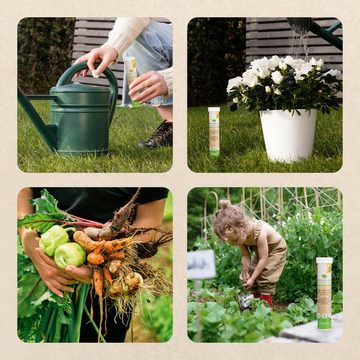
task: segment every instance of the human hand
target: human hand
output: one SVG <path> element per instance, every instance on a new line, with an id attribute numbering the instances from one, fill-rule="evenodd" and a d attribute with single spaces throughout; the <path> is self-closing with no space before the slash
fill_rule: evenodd
<path id="1" fill-rule="evenodd" d="M 166 82 L 164 76 L 159 73 L 155 71 L 150 71 L 138 77 L 130 84 L 129 89 L 130 89 L 129 94 L 131 98 L 141 104 L 146 102 L 157 96 L 164 95 L 168 95 L 168 90 Z"/>
<path id="2" fill-rule="evenodd" d="M 116 49 L 109 45 L 104 45 L 97 48 L 92 49 L 89 53 L 82 56 L 78 58 L 75 62 L 75 64 L 85 61 L 87 62 L 88 69 L 82 70 L 81 74 L 85 77 L 89 68 L 94 77 L 98 77 L 105 69 L 117 59 L 118 55 Z M 100 63 L 96 70 L 95 69 L 94 65 L 96 61 L 100 61 Z M 75 75 L 79 77 L 80 72 Z"/>
<path id="3" fill-rule="evenodd" d="M 250 278 L 250 276 L 247 272 L 244 277 L 242 273 L 240 273 L 239 279 L 244 283 L 246 283 Z"/>
<path id="4" fill-rule="evenodd" d="M 31 260 L 32 260 L 41 278 L 49 289 L 55 294 L 60 297 L 63 297 L 63 291 L 74 292 L 73 288 L 68 285 L 70 285 L 79 283 L 80 282 L 76 279 L 69 273 L 64 270 L 58 268 L 53 259 L 47 256 L 40 248 L 36 248 L 37 255 L 33 256 Z"/>
<path id="5" fill-rule="evenodd" d="M 65 269 L 66 272 L 74 279 L 78 281 L 83 283 L 90 284 L 91 282 L 91 270 L 88 266 L 83 265 L 79 267 L 73 266 L 68 265 Z"/>
<path id="6" fill-rule="evenodd" d="M 254 284 L 254 280 L 250 277 L 244 284 L 244 286 L 247 290 L 251 288 Z"/>

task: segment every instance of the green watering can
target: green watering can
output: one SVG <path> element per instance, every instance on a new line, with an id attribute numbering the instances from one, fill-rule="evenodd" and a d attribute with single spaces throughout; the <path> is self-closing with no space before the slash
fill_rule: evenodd
<path id="1" fill-rule="evenodd" d="M 73 156 L 80 155 L 99 155 L 108 153 L 109 149 L 109 130 L 116 106 L 118 91 L 117 79 L 111 70 L 107 69 L 103 73 L 107 78 L 111 87 L 91 86 L 71 82 L 74 75 L 87 67 L 86 61 L 72 66 L 65 71 L 59 79 L 55 87 L 50 89 L 50 95 L 33 95 L 27 96 L 18 86 L 18 101 L 50 149 L 61 154 Z M 45 124 L 29 100 L 51 100 L 51 111 L 49 124 Z"/>
<path id="2" fill-rule="evenodd" d="M 343 45 L 342 39 L 339 38 L 333 34 L 337 29 L 342 27 L 342 23 L 338 20 L 336 21 L 327 29 L 323 28 L 318 24 L 311 18 L 287 18 L 288 21 L 291 27 L 295 32 L 305 34 L 309 31 L 320 37 L 337 48 L 342 51 Z"/>

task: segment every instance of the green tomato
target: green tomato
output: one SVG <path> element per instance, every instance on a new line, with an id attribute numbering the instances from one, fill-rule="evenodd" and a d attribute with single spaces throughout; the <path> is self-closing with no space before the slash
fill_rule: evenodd
<path id="1" fill-rule="evenodd" d="M 66 268 L 66 266 L 70 265 L 77 266 L 81 266 L 85 262 L 86 258 L 86 250 L 76 243 L 71 242 L 59 246 L 55 251 L 54 256 L 54 260 L 57 266 L 62 269 Z"/>
<path id="2" fill-rule="evenodd" d="M 55 225 L 51 227 L 51 228 L 41 235 L 39 243 L 40 248 L 49 256 L 52 257 L 57 247 L 68 242 L 69 241 L 69 237 L 67 231 L 62 227 L 58 225 Z"/>

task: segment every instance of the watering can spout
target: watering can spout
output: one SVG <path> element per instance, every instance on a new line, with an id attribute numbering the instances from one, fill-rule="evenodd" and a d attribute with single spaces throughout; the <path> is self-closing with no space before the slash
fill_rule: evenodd
<path id="1" fill-rule="evenodd" d="M 48 146 L 52 151 L 56 151 L 58 149 L 57 136 L 57 126 L 53 125 L 47 125 L 45 124 L 36 110 L 29 100 L 32 97 L 27 97 L 19 86 L 17 92 L 18 101 L 23 109 L 27 114 L 38 131 Z M 55 97 L 49 96 L 37 96 L 37 98 L 48 99 L 52 99 Z"/>
<path id="2" fill-rule="evenodd" d="M 305 34 L 311 32 L 320 37 L 337 48 L 342 51 L 342 39 L 340 39 L 332 33 L 337 29 L 342 27 L 342 23 L 338 20 L 331 26 L 327 29 L 323 28 L 318 24 L 310 17 L 304 17 L 300 18 L 292 17 L 287 19 L 292 29 L 296 32 L 300 34 Z"/>

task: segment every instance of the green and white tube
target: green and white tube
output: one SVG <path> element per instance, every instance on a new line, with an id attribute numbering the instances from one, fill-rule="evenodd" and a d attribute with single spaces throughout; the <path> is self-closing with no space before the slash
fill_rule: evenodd
<path id="1" fill-rule="evenodd" d="M 318 329 L 323 330 L 330 330 L 332 326 L 331 323 L 331 315 L 332 293 L 332 269 L 333 257 L 316 257 L 317 269 L 317 325 Z"/>
<path id="2" fill-rule="evenodd" d="M 210 107 L 208 108 L 209 118 L 209 154 L 212 156 L 219 156 L 220 154 L 220 107 Z"/>
<path id="3" fill-rule="evenodd" d="M 123 59 L 128 82 L 129 87 L 131 83 L 138 77 L 137 70 L 136 60 L 134 56 L 124 56 Z M 132 107 L 138 107 L 141 105 L 136 101 L 131 100 L 131 103 Z"/>

